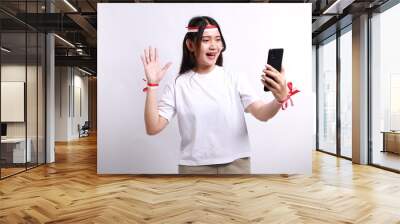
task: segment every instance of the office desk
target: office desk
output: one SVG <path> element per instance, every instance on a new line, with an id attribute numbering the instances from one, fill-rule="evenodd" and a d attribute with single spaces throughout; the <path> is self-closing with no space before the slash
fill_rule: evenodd
<path id="1" fill-rule="evenodd" d="M 31 146 L 32 142 L 30 138 L 27 138 L 27 142 L 26 153 L 25 155 L 25 138 L 8 138 L 4 139 L 1 139 L 1 155 L 2 159 L 5 159 L 6 163 L 20 163 L 31 162 Z M 24 160 L 27 159 L 27 161 Z"/>
<path id="2" fill-rule="evenodd" d="M 400 154 L 400 131 L 384 131 L 380 133 L 383 133 L 383 151 L 381 152 L 390 152 Z"/>

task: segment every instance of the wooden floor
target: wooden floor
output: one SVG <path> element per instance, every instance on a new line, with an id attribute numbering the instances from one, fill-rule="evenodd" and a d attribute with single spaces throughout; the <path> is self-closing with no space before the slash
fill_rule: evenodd
<path id="1" fill-rule="evenodd" d="M 1 168 L 1 176 L 2 178 L 5 177 L 21 172 L 26 170 L 25 166 L 24 168 Z"/>
<path id="2" fill-rule="evenodd" d="M 102 176 L 96 175 L 96 138 L 90 137 L 79 141 L 56 145 L 56 163 L 39 167 L 0 181 L 0 223 L 214 223 L 366 223 L 377 224 L 400 223 L 400 175 L 369 166 L 354 165 L 349 161 L 318 152 L 313 155 L 313 176 L 295 175 L 291 176 L 279 175 L 222 177 L 170 176 L 145 176 L 123 175 Z"/>

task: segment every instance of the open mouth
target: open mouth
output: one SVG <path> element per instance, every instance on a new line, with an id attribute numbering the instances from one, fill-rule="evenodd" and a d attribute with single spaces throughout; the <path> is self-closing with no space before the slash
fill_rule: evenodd
<path id="1" fill-rule="evenodd" d="M 217 54 L 217 52 L 210 52 L 206 53 L 207 58 L 211 59 L 212 60 L 216 58 Z"/>

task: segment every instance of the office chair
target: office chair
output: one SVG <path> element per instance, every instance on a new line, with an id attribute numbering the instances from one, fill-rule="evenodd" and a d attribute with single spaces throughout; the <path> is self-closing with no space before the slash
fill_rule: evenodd
<path id="1" fill-rule="evenodd" d="M 79 138 L 82 137 L 86 137 L 90 134 L 88 132 L 90 128 L 89 121 L 85 121 L 84 125 L 81 127 L 79 127 L 81 125 L 78 125 L 79 132 Z"/>

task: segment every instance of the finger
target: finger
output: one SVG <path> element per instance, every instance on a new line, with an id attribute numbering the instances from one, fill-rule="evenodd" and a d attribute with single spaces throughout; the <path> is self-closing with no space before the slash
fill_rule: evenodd
<path id="1" fill-rule="evenodd" d="M 274 94 L 282 94 L 281 92 L 286 90 L 285 95 L 287 95 L 287 91 L 286 82 L 284 85 L 280 85 L 274 86 L 274 85 L 269 83 L 269 85 L 272 85 L 273 89 L 273 91 L 271 90 Z M 275 83 L 277 84 L 277 82 L 273 79 L 270 77 L 263 75 L 262 74 L 262 79 L 264 80 L 268 79 L 267 78 L 271 80 Z M 284 82 L 284 79 L 283 80 Z"/>
<path id="2" fill-rule="evenodd" d="M 157 49 L 153 48 L 153 52 L 152 57 L 153 55 L 152 60 L 155 61 L 156 59 L 156 50 Z"/>
<path id="3" fill-rule="evenodd" d="M 279 89 L 279 85 L 272 79 L 267 76 L 264 76 L 264 79 L 266 83 L 275 89 Z"/>
<path id="4" fill-rule="evenodd" d="M 158 62 L 159 58 L 158 52 L 156 47 L 155 49 L 155 61 Z"/>
<path id="5" fill-rule="evenodd" d="M 153 62 L 155 57 L 154 54 L 154 50 L 150 45 L 149 49 L 150 61 Z"/>
<path id="6" fill-rule="evenodd" d="M 146 67 L 146 63 L 144 58 L 141 54 L 140 57 L 144 67 Z"/>
<path id="7" fill-rule="evenodd" d="M 268 75 L 275 80 L 278 84 L 283 85 L 285 82 L 285 77 L 281 74 L 283 73 L 278 72 L 274 72 L 269 70 L 267 70 L 266 69 L 265 74 Z"/>
<path id="8" fill-rule="evenodd" d="M 149 48 L 147 50 L 147 55 L 148 61 L 150 64 L 151 60 L 150 55 L 151 48 L 149 45 Z"/>
<path id="9" fill-rule="evenodd" d="M 273 79 L 279 84 L 283 84 L 283 81 L 281 76 L 280 73 L 276 73 L 269 70 L 265 70 L 265 72 L 266 76 L 270 76 Z"/>
<path id="10" fill-rule="evenodd" d="M 265 67 L 269 70 L 273 71 L 274 72 L 280 72 L 277 70 L 272 66 L 268 64 L 267 63 Z"/>
<path id="11" fill-rule="evenodd" d="M 272 80 L 276 83 L 277 83 L 272 77 L 267 75 L 268 74 L 263 74 L 262 76 L 261 74 L 261 79 L 264 80 L 266 80 L 266 76 L 267 77 Z"/>
<path id="12" fill-rule="evenodd" d="M 172 64 L 171 62 L 167 63 L 162 69 L 162 74 L 166 74 L 164 73 L 169 69 Z"/>
<path id="13" fill-rule="evenodd" d="M 151 46 L 149 46 L 148 49 L 149 62 L 152 62 L 153 60 L 152 52 L 153 50 Z"/>
<path id="14" fill-rule="evenodd" d="M 266 68 L 261 71 L 265 74 L 266 74 L 267 69 Z"/>
<path id="15" fill-rule="evenodd" d="M 275 82 L 276 82 L 272 77 L 265 74 L 260 76 L 263 78 L 261 79 L 266 80 L 266 78 L 268 78 L 274 81 Z"/>
<path id="16" fill-rule="evenodd" d="M 280 72 L 276 71 L 277 70 L 274 71 L 266 68 L 266 69 L 263 70 L 264 73 L 270 72 L 268 73 L 272 74 L 276 74 L 278 77 Z"/>
<path id="17" fill-rule="evenodd" d="M 145 49 L 144 51 L 144 55 L 146 63 L 147 65 L 150 61 L 150 60 L 148 56 L 148 49 Z"/>
<path id="18" fill-rule="evenodd" d="M 270 90 L 275 89 L 270 85 L 263 79 L 260 80 L 262 84 Z"/>

